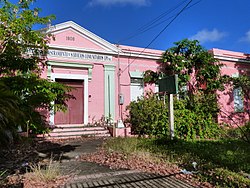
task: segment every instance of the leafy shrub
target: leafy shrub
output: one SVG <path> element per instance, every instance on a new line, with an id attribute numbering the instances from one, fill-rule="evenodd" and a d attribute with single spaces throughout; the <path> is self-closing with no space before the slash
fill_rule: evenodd
<path id="1" fill-rule="evenodd" d="M 42 133 L 46 131 L 48 122 L 46 120 L 46 111 L 47 113 L 53 108 L 57 111 L 66 109 L 66 100 L 73 97 L 67 94 L 70 89 L 70 87 L 64 85 L 57 82 L 51 82 L 48 80 L 40 78 L 39 75 L 32 73 L 28 73 L 16 76 L 4 77 L 0 79 L 6 86 L 8 83 L 7 91 L 12 92 L 15 98 L 19 99 L 18 108 L 22 113 L 22 118 L 19 117 L 17 121 L 14 122 L 16 128 L 19 124 L 23 130 L 27 130 L 27 124 L 29 124 L 29 129 L 34 133 Z M 13 113 L 13 116 L 16 117 L 16 113 Z M 53 100 L 56 103 L 52 103 Z"/>
<path id="2" fill-rule="evenodd" d="M 222 130 L 216 122 L 214 117 L 217 111 L 217 105 L 210 103 L 214 96 L 211 96 L 207 99 L 212 99 L 206 102 L 205 97 L 197 96 L 193 96 L 193 106 L 190 102 L 190 99 L 186 98 L 179 100 L 175 100 L 174 106 L 175 110 L 175 135 L 176 137 L 188 140 L 191 139 L 200 139 L 215 138 L 220 136 Z M 156 96 L 151 93 L 147 93 L 146 96 L 140 98 L 136 101 L 131 102 L 127 109 L 129 111 L 129 115 L 127 121 L 131 125 L 132 133 L 140 135 L 144 135 L 165 136 L 169 135 L 168 110 L 168 106 L 164 100 L 159 100 Z"/>
<path id="3" fill-rule="evenodd" d="M 168 112 L 167 105 L 165 105 L 163 101 L 157 99 L 157 96 L 153 95 L 154 94 L 149 92 L 144 96 L 143 96 L 136 101 L 131 102 L 129 106 L 128 105 L 127 110 L 129 110 L 129 115 L 127 120 L 125 121 L 127 122 L 131 125 L 131 129 L 132 133 L 140 135 L 167 135 L 168 133 Z"/>
<path id="4" fill-rule="evenodd" d="M 53 108 L 56 110 L 62 110 L 66 108 L 65 100 L 69 99 L 67 93 L 70 89 L 61 84 L 40 78 L 42 72 L 46 70 L 47 62 L 46 56 L 48 51 L 48 44 L 53 38 L 49 32 L 39 31 L 33 31 L 32 29 L 34 25 L 43 25 L 49 23 L 54 16 L 39 17 L 39 8 L 34 8 L 33 4 L 36 0 L 22 1 L 14 3 L 6 0 L 1 2 L 0 13 L 1 26 L 0 29 L 0 82 L 0 139 L 4 140 L 2 136 L 8 130 L 8 135 L 15 134 L 17 127 L 21 126 L 23 130 L 27 129 L 27 124 L 34 125 L 34 131 L 42 131 L 45 120 L 39 112 L 40 109 L 49 111 Z M 5 88 L 1 88 L 3 84 Z M 52 104 L 53 100 L 56 103 Z"/>
<path id="5" fill-rule="evenodd" d="M 196 102 L 192 109 L 188 108 L 189 102 L 185 99 L 181 100 L 176 100 L 175 103 L 175 134 L 178 138 L 187 139 L 185 140 L 200 138 L 198 139 L 216 138 L 220 136 L 222 130 L 217 123 L 216 123 L 212 113 L 204 109 L 204 103 L 202 103 Z"/>
<path id="6" fill-rule="evenodd" d="M 24 113 L 22 111 L 20 107 L 21 101 L 13 92 L 8 89 L 7 84 L 4 84 L 0 79 L 0 146 L 8 146 L 9 143 L 13 142 L 13 137 L 16 137 L 15 133 L 18 125 L 24 117 Z"/>

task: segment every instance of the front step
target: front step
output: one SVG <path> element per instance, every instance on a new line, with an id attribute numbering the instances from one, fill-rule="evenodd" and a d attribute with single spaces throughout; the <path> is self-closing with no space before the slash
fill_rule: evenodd
<path id="1" fill-rule="evenodd" d="M 54 129 L 49 133 L 46 136 L 46 138 L 51 139 L 61 139 L 78 138 L 83 136 L 86 137 L 110 137 L 111 135 L 109 131 L 104 127 L 94 127 L 86 126 L 82 124 L 74 124 L 70 125 L 56 125 Z"/>

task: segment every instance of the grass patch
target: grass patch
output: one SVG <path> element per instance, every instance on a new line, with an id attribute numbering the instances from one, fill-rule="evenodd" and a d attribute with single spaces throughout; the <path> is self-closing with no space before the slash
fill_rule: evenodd
<path id="1" fill-rule="evenodd" d="M 31 172 L 29 178 L 30 178 L 34 181 L 48 182 L 54 180 L 60 176 L 60 172 L 59 165 L 58 163 L 53 163 L 52 157 L 48 165 L 44 165 L 38 164 L 32 165 L 30 166 Z"/>
<path id="2" fill-rule="evenodd" d="M 195 161 L 198 165 L 197 167 L 199 172 L 196 177 L 203 181 L 208 181 L 219 187 L 250 187 L 250 180 L 248 176 L 250 176 L 250 144 L 240 140 L 227 139 L 219 140 L 188 141 L 176 140 L 171 141 L 163 138 L 159 139 L 139 138 L 115 138 L 107 141 L 105 145 L 106 149 L 113 151 L 117 151 L 129 155 L 133 153 L 149 153 L 155 156 L 159 156 L 169 163 L 177 164 L 180 168 L 184 168 L 189 170 L 193 170 L 192 163 Z"/>
<path id="3" fill-rule="evenodd" d="M 139 150 L 139 151 L 142 150 L 142 147 L 140 147 L 140 139 L 134 138 L 132 138 L 128 139 L 119 137 L 117 138 L 109 139 L 109 141 L 105 143 L 104 147 L 109 151 L 115 151 L 120 152 L 124 154 L 130 154 L 135 152 Z"/>

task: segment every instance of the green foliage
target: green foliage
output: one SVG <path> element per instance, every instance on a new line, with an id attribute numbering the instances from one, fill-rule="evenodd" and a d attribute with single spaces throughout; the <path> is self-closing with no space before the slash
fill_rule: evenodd
<path id="1" fill-rule="evenodd" d="M 24 114 L 20 107 L 21 101 L 13 92 L 9 90 L 7 86 L 1 81 L 0 82 L 0 145 L 4 145 L 9 144 L 6 142 L 11 142 L 13 138 L 13 136 L 16 131 L 18 123 L 22 121 L 25 115 Z M 8 135 L 11 134 L 13 135 Z"/>
<path id="2" fill-rule="evenodd" d="M 247 176 L 249 175 L 241 172 L 234 172 L 227 169 L 220 168 L 216 168 L 213 173 L 212 179 L 211 177 L 210 180 L 211 178 L 213 182 L 216 182 L 217 187 L 249 187 L 250 185 L 250 180 Z"/>
<path id="3" fill-rule="evenodd" d="M 227 138 L 238 139 L 244 140 L 245 141 L 249 143 L 250 143 L 250 122 L 248 122 L 243 126 L 242 126 L 235 128 L 231 128 L 227 130 L 226 135 Z"/>
<path id="4" fill-rule="evenodd" d="M 40 69 L 41 65 L 46 65 L 44 60 L 47 52 L 48 47 L 47 44 L 50 39 L 49 34 L 45 32 L 37 31 L 32 30 L 32 27 L 37 24 L 47 24 L 55 16 L 39 17 L 38 15 L 41 10 L 37 8 L 31 9 L 29 5 L 35 1 L 31 0 L 26 1 L 20 0 L 18 4 L 13 4 L 6 0 L 0 0 L 0 22 L 1 20 L 0 29 L 0 60 L 1 64 L 0 69 L 0 74 L 3 75 L 4 74 L 11 75 L 17 71 L 25 74 L 28 70 L 37 71 L 37 73 Z M 25 57 L 23 55 L 29 52 Z"/>
<path id="5" fill-rule="evenodd" d="M 194 139 L 201 139 L 216 138 L 221 136 L 222 130 L 215 121 L 214 116 L 218 111 L 217 104 L 209 102 L 214 100 L 215 95 L 210 94 L 208 98 L 204 98 L 202 94 L 201 96 L 198 95 L 194 97 L 194 103 L 196 104 L 191 107 L 187 99 L 175 100 L 174 104 L 175 126 L 175 137 L 187 140 Z M 131 124 L 132 131 L 134 134 L 154 136 L 167 136 L 169 133 L 168 110 L 168 104 L 151 93 L 149 93 L 145 96 L 140 98 L 136 101 L 131 102 L 127 109 L 129 110 L 129 116 L 127 122 Z"/>
<path id="6" fill-rule="evenodd" d="M 134 134 L 145 135 L 167 135 L 168 133 L 168 113 L 167 106 L 165 105 L 163 101 L 158 100 L 156 96 L 155 97 L 152 93 L 148 93 L 144 96 L 143 96 L 136 101 L 131 102 L 130 104 L 127 108 L 128 111 L 129 109 L 129 116 L 127 120 L 127 122 L 131 125 L 132 131 Z"/>
<path id="7" fill-rule="evenodd" d="M 5 129 L 7 128 L 9 124 L 14 124 L 23 114 L 19 107 L 21 102 L 17 96 L 11 91 L 8 88 L 4 83 L 0 81 L 0 130 Z"/>
<path id="8" fill-rule="evenodd" d="M 20 99 L 19 102 L 18 107 L 22 112 L 23 116 L 14 123 L 22 126 L 23 130 L 27 130 L 27 122 L 29 122 L 29 129 L 31 129 L 33 133 L 42 133 L 46 128 L 46 116 L 50 110 L 54 108 L 57 110 L 65 110 L 66 106 L 65 101 L 72 97 L 65 93 L 70 90 L 70 88 L 59 83 L 55 82 L 49 82 L 48 80 L 40 78 L 37 74 L 31 73 L 24 74 L 15 76 L 6 76 L 0 79 L 5 83 L 9 85 L 8 88 L 15 96 L 15 97 Z M 57 102 L 54 104 L 50 102 L 55 101 Z"/>
<path id="9" fill-rule="evenodd" d="M 220 87 L 220 79 L 219 81 L 220 74 L 220 70 L 221 64 L 219 64 L 217 60 L 213 58 L 213 55 L 206 50 L 201 46 L 197 40 L 189 40 L 185 39 L 173 44 L 177 45 L 169 49 L 163 54 L 162 58 L 161 71 L 167 74 L 178 74 L 179 78 L 180 87 L 187 85 L 189 85 L 190 92 L 194 92 L 197 90 L 210 91 L 214 91 Z"/>
<path id="10" fill-rule="evenodd" d="M 223 88 L 224 84 L 223 80 L 220 73 L 220 68 L 222 65 L 213 56 L 213 55 L 202 47 L 197 40 L 191 40 L 185 39 L 174 43 L 175 46 L 166 50 L 163 54 L 161 59 L 159 62 L 159 72 L 146 71 L 144 75 L 144 80 L 149 83 L 156 82 L 158 77 L 160 76 L 178 74 L 178 79 L 180 95 L 184 94 L 184 97 L 187 103 L 186 108 L 192 111 L 197 105 L 195 99 L 195 95 L 199 95 L 199 98 L 205 98 L 201 103 L 205 102 L 206 106 L 203 108 L 204 112 L 211 114 L 214 118 L 217 114 L 218 108 L 216 105 L 217 98 L 216 98 L 215 94 L 216 90 Z M 187 91 L 183 91 L 183 87 L 187 87 Z M 210 101 L 206 102 L 207 99 Z M 214 95 L 213 97 L 210 96 Z"/>
<path id="11" fill-rule="evenodd" d="M 55 106 L 50 102 L 52 101 L 56 101 L 56 108 L 60 110 L 64 108 L 66 104 L 65 101 L 70 95 L 65 94 L 65 90 L 66 92 L 70 91 L 70 87 L 61 84 L 57 82 L 51 82 L 46 79 L 40 78 L 39 75 L 32 73 L 29 73 L 25 74 L 19 75 L 12 77 L 13 76 L 6 77 L 8 76 L 1 78 L 4 82 L 9 84 L 9 89 L 22 99 L 22 105 L 26 105 L 31 107 L 34 108 L 42 108 L 47 110 L 51 110 Z"/>
<path id="12" fill-rule="evenodd" d="M 159 78 L 160 77 L 158 73 L 151 70 L 148 70 L 144 72 L 144 76 L 143 79 L 144 83 L 157 83 Z"/>
<path id="13" fill-rule="evenodd" d="M 179 93 L 180 99 L 175 101 L 175 115 L 176 133 L 177 137 L 186 139 L 207 138 L 214 138 L 220 136 L 221 131 L 216 122 L 217 116 L 219 109 L 217 102 L 217 98 L 216 91 L 224 88 L 225 78 L 221 76 L 220 71 L 222 64 L 218 62 L 218 60 L 213 57 L 213 54 L 204 49 L 197 40 L 191 40 L 186 39 L 174 43 L 174 47 L 167 49 L 163 54 L 159 64 L 158 72 L 146 71 L 144 75 L 144 81 L 148 83 L 155 83 L 161 77 L 168 75 L 178 74 L 179 84 Z M 183 89 L 185 86 L 186 90 Z"/>
<path id="14" fill-rule="evenodd" d="M 212 185 L 220 187 L 250 187 L 250 181 L 247 177 L 250 173 L 250 157 L 249 159 L 250 152 L 248 143 L 238 140 L 227 139 L 217 140 L 188 141 L 180 140 L 174 140 L 172 141 L 165 138 L 138 138 L 137 142 L 134 138 L 115 138 L 107 141 L 106 148 L 113 151 L 124 153 L 122 150 L 123 146 L 131 144 L 135 148 L 137 152 L 149 153 L 161 159 L 163 158 L 166 163 L 172 163 L 179 166 L 181 168 L 191 171 L 195 170 L 192 165 L 193 161 L 197 163 L 197 173 L 193 175 L 193 178 L 203 181 L 212 183 Z M 130 154 L 133 152 L 129 152 L 125 154 Z"/>
<path id="15" fill-rule="evenodd" d="M 222 65 L 212 56 L 214 55 L 210 53 L 201 46 L 197 40 L 191 40 L 185 39 L 178 42 L 174 42 L 175 46 L 166 50 L 163 54 L 161 59 L 159 62 L 159 72 L 155 73 L 151 71 L 147 71 L 144 78 L 145 82 L 151 83 L 156 81 L 158 75 L 158 80 L 160 75 L 169 75 L 178 74 L 180 91 L 183 86 L 189 86 L 189 91 L 192 95 L 198 90 L 203 91 L 207 93 L 212 92 L 222 87 L 223 85 L 220 79 L 220 68 Z"/>
<path id="16" fill-rule="evenodd" d="M 40 78 L 40 74 L 44 69 L 46 65 L 46 57 L 48 48 L 47 44 L 51 39 L 51 35 L 44 30 L 32 30 L 35 25 L 47 25 L 54 16 L 39 17 L 40 8 L 32 8 L 34 0 L 20 0 L 16 5 L 6 0 L 0 0 L 0 81 L 6 87 L 0 90 L 0 96 L 3 96 L 4 100 L 0 100 L 0 106 L 4 106 L 0 112 L 1 119 L 0 122 L 0 130 L 3 129 L 15 130 L 20 125 L 26 130 L 28 125 L 34 128 L 35 131 L 42 132 L 43 128 L 45 130 L 46 120 L 45 116 L 54 106 L 56 110 L 66 109 L 66 105 L 64 101 L 71 97 L 65 93 L 71 88 L 69 88 L 57 83 L 53 83 L 48 80 Z M 51 103 L 56 100 L 55 106 Z"/>
<path id="17" fill-rule="evenodd" d="M 187 98 L 180 100 L 175 100 L 174 106 L 175 112 L 175 133 L 176 137 L 188 140 L 193 139 L 200 139 L 217 138 L 221 136 L 222 130 L 216 122 L 214 116 L 216 117 L 217 111 L 218 113 L 218 108 L 216 102 L 209 102 L 214 100 L 215 96 L 211 94 L 206 97 L 209 97 L 205 99 L 203 95 L 196 95 L 194 98 L 194 104 L 191 108 Z"/>

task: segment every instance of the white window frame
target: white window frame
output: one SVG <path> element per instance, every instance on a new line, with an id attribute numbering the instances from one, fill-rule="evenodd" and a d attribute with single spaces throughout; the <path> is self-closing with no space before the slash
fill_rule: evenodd
<path id="1" fill-rule="evenodd" d="M 144 86 L 143 82 L 139 83 L 130 83 L 130 101 L 133 102 L 131 101 L 136 101 L 138 98 L 139 97 L 143 96 L 144 92 Z M 131 92 L 135 90 L 132 89 L 137 89 L 138 93 L 140 92 L 140 94 L 135 96 L 136 95 L 132 95 L 135 94 Z M 135 79 L 140 79 L 141 81 L 141 78 L 137 78 Z"/>
<path id="2" fill-rule="evenodd" d="M 233 91 L 234 107 L 234 111 L 237 112 L 243 112 L 244 110 L 244 99 L 242 89 L 241 87 L 236 87 L 238 88 L 234 88 Z"/>
<path id="3" fill-rule="evenodd" d="M 142 96 L 144 93 L 144 88 L 143 77 L 143 73 L 138 71 L 130 71 L 130 102 L 135 101 L 136 101 L 138 97 Z M 135 96 L 134 96 L 132 92 L 134 90 L 132 89 L 136 89 L 142 94 Z M 136 82 L 132 82 L 132 79 L 138 79 L 138 83 Z"/>

